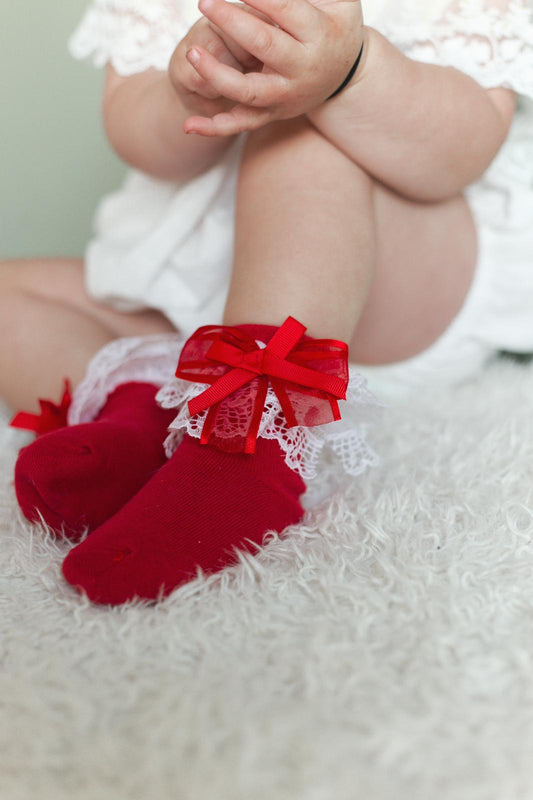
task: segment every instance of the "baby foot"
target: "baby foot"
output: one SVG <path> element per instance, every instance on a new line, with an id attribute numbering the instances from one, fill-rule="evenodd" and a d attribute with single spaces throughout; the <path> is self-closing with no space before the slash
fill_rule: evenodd
<path id="1" fill-rule="evenodd" d="M 56 532 L 62 531 L 69 538 L 77 538 L 85 528 L 92 530 L 100 525 L 122 507 L 166 461 L 163 444 L 167 428 L 175 415 L 172 410 L 161 409 L 155 401 L 156 386 L 143 383 L 128 383 L 120 386 L 111 394 L 96 420 L 90 423 L 61 428 L 41 436 L 20 451 L 15 468 L 15 488 L 18 501 L 24 516 L 32 522 L 42 519 Z"/>
<path id="2" fill-rule="evenodd" d="M 280 531 L 301 519 L 303 512 L 299 498 L 306 488 L 303 480 L 285 464 L 284 456 L 277 441 L 259 439 L 254 455 L 225 452 L 186 435 L 173 456 L 120 511 L 68 554 L 63 564 L 63 573 L 67 581 L 85 592 L 94 603 L 119 604 L 136 597 L 154 599 L 160 592 L 166 596 L 177 586 L 195 577 L 198 565 L 207 573 L 219 571 L 235 560 L 234 548 L 252 550 L 247 540 L 260 544 L 267 530 Z"/>

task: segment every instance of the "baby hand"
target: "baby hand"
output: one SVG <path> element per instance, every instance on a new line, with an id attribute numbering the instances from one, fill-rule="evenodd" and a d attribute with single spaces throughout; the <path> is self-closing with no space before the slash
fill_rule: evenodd
<path id="1" fill-rule="evenodd" d="M 224 64 L 205 48 L 196 46 L 187 52 L 187 57 L 199 75 L 223 97 L 238 103 L 232 109 L 187 118 L 183 130 L 207 136 L 224 136 L 257 129 L 274 120 L 292 118 L 311 111 L 325 101 L 342 83 L 354 62 L 363 42 L 363 20 L 360 0 L 248 0 L 247 4 L 268 15 L 268 19 L 252 16 L 241 7 L 225 0 L 200 0 L 199 7 L 203 14 L 224 33 L 263 64 L 262 70 L 244 74 L 232 65 Z"/>
<path id="2" fill-rule="evenodd" d="M 186 58 L 186 53 L 190 48 L 199 45 L 220 62 L 240 73 L 246 70 L 259 69 L 262 65 L 256 58 L 241 47 L 206 18 L 202 16 L 191 28 L 175 49 L 169 64 L 168 71 L 170 82 L 185 108 L 193 114 L 212 115 L 229 110 L 235 103 L 222 95 L 210 82 L 199 75 Z"/>

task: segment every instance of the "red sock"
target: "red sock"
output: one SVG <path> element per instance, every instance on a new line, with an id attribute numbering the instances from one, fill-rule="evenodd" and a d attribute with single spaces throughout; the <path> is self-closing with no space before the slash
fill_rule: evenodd
<path id="1" fill-rule="evenodd" d="M 119 604 L 135 597 L 155 599 L 161 590 L 164 596 L 180 584 L 195 577 L 198 564 L 207 573 L 218 571 L 235 560 L 234 548 L 252 550 L 246 539 L 260 544 L 267 530 L 281 531 L 289 525 L 298 522 L 304 514 L 298 499 L 305 489 L 302 479 L 284 463 L 284 456 L 277 442 L 259 439 L 255 455 L 228 453 L 187 436 L 170 459 L 130 502 L 82 543 L 71 550 L 63 564 L 63 574 L 68 582 L 83 589 L 94 603 Z"/>
<path id="2" fill-rule="evenodd" d="M 167 428 L 175 415 L 175 411 L 162 409 L 155 403 L 156 386 L 143 383 L 128 383 L 120 386 L 111 394 L 96 420 L 90 423 L 61 428 L 43 435 L 20 451 L 15 469 L 15 486 L 18 502 L 27 520 L 38 521 L 41 517 L 56 532 L 63 528 L 64 534 L 76 539 L 86 526 L 92 531 L 119 510 L 144 484 L 166 460 L 163 444 Z"/>
<path id="3" fill-rule="evenodd" d="M 194 410 L 207 402 L 209 410 L 202 427 L 203 442 L 186 434 L 173 456 L 116 515 L 107 521 L 86 540 L 70 551 L 62 566 L 65 580 L 84 591 L 93 602 L 119 604 L 136 597 L 150 599 L 167 594 L 196 575 L 198 566 L 207 574 L 221 569 L 236 560 L 235 549 L 255 551 L 252 543 L 261 544 L 267 530 L 281 531 L 304 516 L 299 499 L 306 488 L 301 476 L 286 465 L 284 452 L 276 439 L 257 438 L 258 416 L 265 402 L 264 385 L 273 377 L 277 395 L 294 424 L 322 424 L 335 417 L 336 404 L 331 391 L 341 398 L 347 383 L 347 346 L 335 341 L 303 339 L 303 326 L 290 317 L 279 330 L 270 326 L 202 327 L 188 340 L 180 358 L 177 375 L 193 382 L 201 369 L 200 382 L 212 384 L 189 405 L 190 415 L 202 414 Z M 226 414 L 221 414 L 221 428 L 216 428 L 222 393 L 230 399 Z M 293 379 L 300 380 L 304 394 L 299 394 Z M 262 352 L 255 339 L 268 343 Z M 219 364 L 230 365 L 222 374 Z M 245 388 L 253 380 L 251 392 Z"/>

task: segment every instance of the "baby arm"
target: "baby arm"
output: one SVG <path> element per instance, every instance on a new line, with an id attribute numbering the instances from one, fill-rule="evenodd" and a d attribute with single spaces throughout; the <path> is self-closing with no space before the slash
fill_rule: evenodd
<path id="1" fill-rule="evenodd" d="M 365 28 L 365 53 L 359 69 L 349 85 L 335 98 L 308 113 L 308 118 L 318 130 L 356 163 L 381 182 L 407 198 L 422 201 L 438 201 L 457 195 L 485 171 L 506 139 L 516 106 L 516 97 L 512 91 L 503 89 L 486 90 L 470 77 L 454 68 L 431 65 L 411 60 L 374 29 Z"/>
<path id="2" fill-rule="evenodd" d="M 180 182 L 190 180 L 214 164 L 231 143 L 231 139 L 225 140 L 193 140 L 182 131 L 183 122 L 190 114 L 173 90 L 165 73 L 153 69 L 127 77 L 121 77 L 109 66 L 103 101 L 103 113 L 104 125 L 109 142 L 119 157 L 129 165 L 155 178 Z"/>
<path id="3" fill-rule="evenodd" d="M 357 165 L 400 195 L 418 201 L 440 201 L 457 195 L 485 171 L 507 137 L 517 101 L 510 89 L 485 90 L 467 75 L 451 67 L 440 67 L 411 60 L 374 29 L 364 28 L 365 46 L 361 63 L 350 83 L 334 99 L 326 100 L 332 88 L 338 86 L 360 50 L 363 33 L 361 8 L 358 0 L 311 0 L 247 0 L 257 9 L 264 11 L 277 27 L 247 17 L 224 0 L 200 0 L 201 11 L 265 64 L 262 71 L 243 75 L 223 65 L 199 47 L 186 54 L 201 75 L 238 104 L 228 112 L 207 117 L 194 117 L 185 122 L 188 129 L 207 137 L 232 135 L 239 130 L 253 130 L 275 120 L 305 114 L 314 126 Z"/>
<path id="4" fill-rule="evenodd" d="M 262 67 L 261 71 L 251 71 L 245 75 L 219 61 L 204 48 L 195 46 L 185 54 L 196 71 L 225 97 L 233 99 L 236 104 L 230 111 L 208 116 L 193 115 L 186 122 L 187 131 L 209 137 L 229 136 L 237 132 L 255 130 L 273 121 L 299 116 L 318 106 L 338 88 L 352 66 L 354 49 L 359 52 L 363 39 L 363 22 L 360 0 L 258 0 L 247 0 L 247 5 L 267 15 L 246 13 L 243 6 L 225 0 L 200 0 L 199 7 L 203 14 L 225 34 L 230 36 L 247 52 L 254 55 Z"/>
<path id="5" fill-rule="evenodd" d="M 184 121 L 193 113 L 215 113 L 230 109 L 235 103 L 223 97 L 198 75 L 185 57 L 186 50 L 199 43 L 224 63 L 241 72 L 245 69 L 257 68 L 258 61 L 205 19 L 200 18 L 176 47 L 166 73 L 152 69 L 125 78 L 120 75 L 109 65 L 102 106 L 104 125 L 110 143 L 121 159 L 135 168 L 157 178 L 180 182 L 189 180 L 215 164 L 231 143 L 233 137 L 224 139 L 210 139 L 188 136 L 184 130 Z"/>

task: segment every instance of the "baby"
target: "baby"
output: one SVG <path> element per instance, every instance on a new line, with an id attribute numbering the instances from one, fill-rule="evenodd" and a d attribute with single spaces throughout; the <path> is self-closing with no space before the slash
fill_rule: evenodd
<path id="1" fill-rule="evenodd" d="M 360 1 L 311 3 L 306 0 L 254 0 L 246 5 L 217 0 L 199 0 L 200 15 L 169 53 L 169 40 L 187 15 L 163 0 L 126 4 L 121 10 L 107 0 L 96 0 L 73 49 L 109 64 L 103 108 L 106 131 L 115 151 L 134 168 L 121 193 L 103 202 L 85 262 L 87 290 L 79 262 L 5 264 L 2 269 L 5 335 L 17 333 L 18 347 L 3 356 L 2 395 L 15 408 L 31 408 L 35 394 L 54 396 L 64 376 L 75 384 L 74 398 L 15 418 L 14 424 L 35 429 L 40 437 L 20 453 L 16 473 L 17 496 L 24 512 L 76 537 L 87 527 L 91 535 L 71 550 L 63 564 L 64 577 L 98 603 L 120 603 L 133 597 L 154 598 L 191 579 L 199 568 L 211 573 L 232 562 L 235 550 L 258 546 L 268 530 L 282 531 L 302 518 L 301 496 L 316 471 L 316 453 L 329 444 L 354 476 L 374 461 L 357 418 L 371 402 L 361 375 L 366 375 L 375 391 L 422 390 L 426 381 L 455 382 L 475 372 L 499 349 L 533 350 L 533 175 L 528 175 L 524 141 L 533 119 L 527 102 L 517 113 L 517 94 L 533 97 L 533 18 L 527 3 L 490 0 L 466 3 L 377 0 L 363 12 Z M 93 37 L 113 15 L 115 37 L 156 31 L 151 64 L 133 72 Z M 521 153 L 524 170 L 506 168 Z"/>

